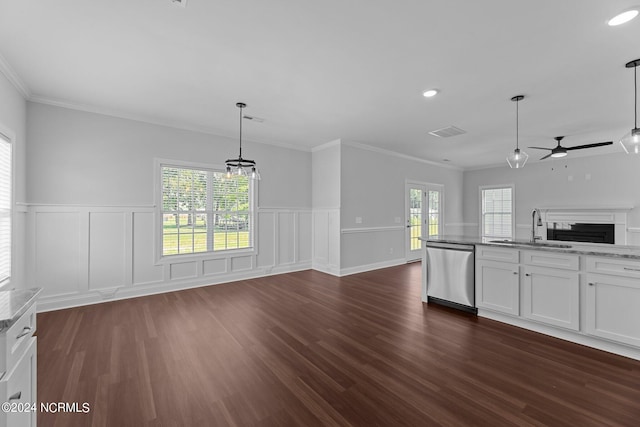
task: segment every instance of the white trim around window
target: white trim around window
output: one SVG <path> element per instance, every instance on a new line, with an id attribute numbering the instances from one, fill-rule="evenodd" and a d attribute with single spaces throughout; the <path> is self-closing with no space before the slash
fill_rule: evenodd
<path id="1" fill-rule="evenodd" d="M 515 239 L 515 188 L 514 184 L 503 184 L 501 185 L 488 185 L 479 187 L 479 232 L 481 238 L 496 239 Z M 485 230 L 486 223 L 485 218 L 487 207 L 494 220 L 492 222 L 491 230 Z M 485 207 L 485 190 L 489 196 L 492 192 L 494 197 L 489 206 Z M 505 223 L 510 225 L 507 230 L 505 227 Z"/>
<path id="2" fill-rule="evenodd" d="M 245 191 L 248 208 L 240 210 L 236 207 L 232 209 L 225 207 L 223 213 L 219 207 L 214 206 L 215 191 L 214 176 L 225 173 L 225 167 L 221 165 L 155 158 L 154 163 L 154 194 L 156 215 L 154 227 L 155 245 L 155 263 L 162 264 L 166 262 L 186 261 L 202 259 L 216 259 L 247 254 L 257 254 L 257 201 L 258 181 L 249 179 L 248 195 Z M 167 211 L 163 198 L 163 173 L 168 168 L 205 172 L 202 183 L 206 188 L 206 200 L 201 206 L 188 208 L 182 207 Z M 186 236 L 191 235 L 193 250 L 180 254 L 181 248 L 180 236 L 177 236 L 176 253 L 165 253 L 170 251 L 163 247 L 164 240 L 164 217 L 168 214 L 177 214 L 191 216 L 194 230 L 188 231 Z M 227 220 L 224 226 L 234 228 L 236 239 L 236 245 L 228 243 L 229 231 L 216 230 L 215 225 L 223 214 Z M 196 235 L 203 237 L 200 247 L 196 250 Z M 226 238 L 222 249 L 217 240 L 222 234 Z M 240 243 L 241 235 L 245 234 L 246 229 L 248 242 Z M 201 230 L 195 230 L 198 226 L 196 216 L 204 225 Z"/>
<path id="3" fill-rule="evenodd" d="M 15 134 L 8 129 L 0 125 L 0 290 L 10 285 L 12 274 L 13 235 L 14 191 L 14 152 L 13 147 L 15 140 Z"/>

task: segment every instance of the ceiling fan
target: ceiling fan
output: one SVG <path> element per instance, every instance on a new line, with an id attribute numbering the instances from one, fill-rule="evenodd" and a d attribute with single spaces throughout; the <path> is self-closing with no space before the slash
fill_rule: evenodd
<path id="1" fill-rule="evenodd" d="M 573 150 L 591 148 L 602 146 L 610 145 L 613 143 L 612 141 L 589 144 L 577 146 L 569 147 L 564 147 L 559 144 L 565 136 L 559 136 L 554 138 L 557 142 L 557 146 L 555 148 L 537 147 L 530 147 L 528 148 L 548 150 L 552 152 L 545 156 L 540 159 L 541 160 L 545 159 L 549 157 L 553 157 L 557 158 L 566 156 L 569 150 Z"/>

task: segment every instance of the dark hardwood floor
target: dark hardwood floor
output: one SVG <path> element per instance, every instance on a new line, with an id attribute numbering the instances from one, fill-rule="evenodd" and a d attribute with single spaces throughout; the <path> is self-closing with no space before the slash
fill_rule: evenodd
<path id="1" fill-rule="evenodd" d="M 338 278 L 312 270 L 39 314 L 38 319 L 38 390 L 40 402 L 89 402 L 89 413 L 39 413 L 38 426 L 394 426 L 505 426 L 640 426 L 640 362 L 437 306 L 420 303 L 420 263 Z"/>

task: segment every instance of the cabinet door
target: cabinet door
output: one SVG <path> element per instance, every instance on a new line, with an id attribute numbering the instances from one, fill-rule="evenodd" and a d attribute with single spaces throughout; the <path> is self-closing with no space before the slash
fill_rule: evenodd
<path id="1" fill-rule="evenodd" d="M 4 402 L 18 405 L 19 411 L 0 412 L 0 426 L 36 426 L 37 410 L 26 410 L 25 405 L 37 405 L 36 374 L 37 367 L 36 356 L 37 347 L 36 338 L 30 338 L 28 347 L 24 354 L 21 356 L 16 365 L 0 382 L 0 399 Z"/>
<path id="2" fill-rule="evenodd" d="M 579 276 L 577 272 L 551 268 L 524 266 L 523 293 L 523 316 L 527 318 L 548 324 L 562 327 L 577 331 L 579 327 Z"/>
<path id="3" fill-rule="evenodd" d="M 517 264 L 513 264 L 482 260 L 476 260 L 476 307 L 488 309 L 514 315 L 519 315 L 519 269 Z"/>
<path id="4" fill-rule="evenodd" d="M 588 274 L 586 318 L 587 322 L 586 329 L 587 333 L 607 339 L 640 347 L 640 295 L 640 280 L 615 276 Z"/>

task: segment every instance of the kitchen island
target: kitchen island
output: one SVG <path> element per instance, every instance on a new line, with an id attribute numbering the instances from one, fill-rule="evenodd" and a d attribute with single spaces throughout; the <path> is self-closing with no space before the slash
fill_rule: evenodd
<path id="1" fill-rule="evenodd" d="M 556 337 L 640 360 L 640 247 L 569 242 L 555 242 L 501 241 L 470 236 L 440 236 L 424 239 L 422 300 L 427 301 L 427 248 L 430 243 L 441 243 L 475 245 L 475 305 L 478 310 L 478 316 L 489 318 Z"/>

